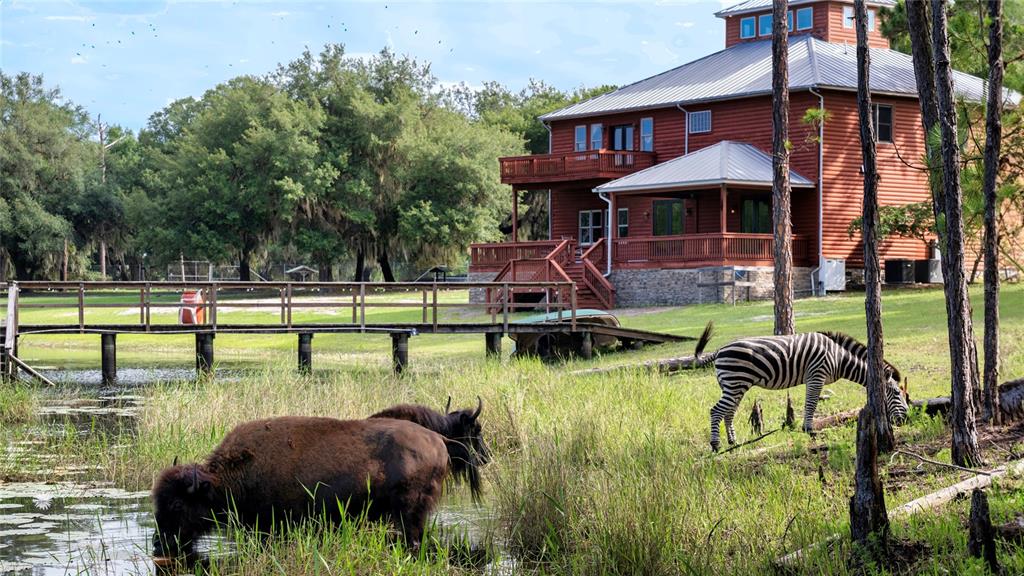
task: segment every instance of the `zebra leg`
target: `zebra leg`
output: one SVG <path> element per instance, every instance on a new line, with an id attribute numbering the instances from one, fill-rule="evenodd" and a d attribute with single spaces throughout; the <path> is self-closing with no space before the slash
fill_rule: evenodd
<path id="1" fill-rule="evenodd" d="M 735 432 L 733 426 L 733 417 L 746 390 L 743 386 L 722 385 L 722 396 L 711 410 L 711 446 L 714 451 L 718 451 L 720 444 L 720 423 L 724 418 L 726 426 L 727 438 L 730 445 L 735 444 Z"/>
<path id="2" fill-rule="evenodd" d="M 822 389 L 824 385 L 824 379 L 813 376 L 807 379 L 806 388 L 804 419 L 803 430 L 813 438 L 817 435 L 813 428 L 813 421 L 816 410 L 816 406 L 819 400 Z"/>

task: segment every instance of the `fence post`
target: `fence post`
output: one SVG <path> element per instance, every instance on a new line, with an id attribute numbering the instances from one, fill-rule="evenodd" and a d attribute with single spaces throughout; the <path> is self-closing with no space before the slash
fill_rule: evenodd
<path id="1" fill-rule="evenodd" d="M 0 380 L 13 379 L 16 374 L 16 369 L 14 363 L 9 357 L 15 354 L 15 349 L 17 338 L 17 333 L 18 313 L 17 315 L 19 289 L 18 284 L 15 282 L 9 285 L 7 295 L 7 312 L 4 339 L 0 348 Z"/>
<path id="2" fill-rule="evenodd" d="M 422 292 L 422 323 L 425 324 L 427 323 L 427 299 L 428 295 L 425 287 Z"/>
<path id="3" fill-rule="evenodd" d="M 85 324 L 84 319 L 84 282 L 79 282 L 78 291 L 78 317 L 80 332 L 84 334 L 84 328 Z"/>
<path id="4" fill-rule="evenodd" d="M 145 317 L 145 313 L 146 293 L 145 287 L 140 288 L 139 313 L 140 317 L 139 318 L 140 325 L 146 325 Z"/>
<path id="5" fill-rule="evenodd" d="M 209 375 L 213 373 L 214 353 L 214 348 L 213 344 L 214 338 L 214 333 L 196 333 L 196 364 L 198 377 Z"/>
<path id="6" fill-rule="evenodd" d="M 298 369 L 301 374 L 309 374 L 311 370 L 312 344 L 313 333 L 298 333 Z"/>
<path id="7" fill-rule="evenodd" d="M 577 311 L 577 295 L 576 290 L 575 283 L 570 283 L 569 287 L 570 293 L 571 319 L 571 330 L 574 331 L 576 330 Z"/>
<path id="8" fill-rule="evenodd" d="M 151 284 L 146 281 L 144 292 L 145 319 L 144 320 L 146 332 L 150 332 L 151 322 Z"/>
<path id="9" fill-rule="evenodd" d="M 501 354 L 501 345 L 503 333 L 495 332 L 486 332 L 485 336 L 486 356 L 500 358 Z"/>
<path id="10" fill-rule="evenodd" d="M 365 315 L 366 309 L 365 290 L 365 283 L 360 283 L 360 324 L 361 330 L 365 330 Z"/>
<path id="11" fill-rule="evenodd" d="M 292 294 L 293 287 L 291 283 L 286 284 L 287 310 L 287 327 L 290 329 L 292 326 L 292 300 L 293 292 Z"/>
<path id="12" fill-rule="evenodd" d="M 117 379 L 116 356 L 116 333 L 105 333 L 101 335 L 101 363 L 102 383 L 105 385 L 111 385 L 115 384 Z"/>
<path id="13" fill-rule="evenodd" d="M 409 334 L 405 332 L 397 332 L 391 334 L 392 339 L 393 369 L 396 375 L 400 375 L 404 372 L 408 364 L 408 344 Z"/>
<path id="14" fill-rule="evenodd" d="M 433 328 L 435 333 L 437 332 L 438 320 L 438 293 L 437 284 L 435 280 L 432 289 L 432 320 Z"/>
<path id="15" fill-rule="evenodd" d="M 509 315 L 509 311 L 510 301 L 512 296 L 509 292 L 508 282 L 504 284 L 504 289 L 506 297 L 503 303 L 503 331 L 508 332 Z"/>
<path id="16" fill-rule="evenodd" d="M 279 288 L 280 302 L 280 324 L 286 324 L 286 296 L 284 288 Z"/>
<path id="17" fill-rule="evenodd" d="M 352 308 L 352 324 L 357 324 L 357 298 L 356 293 L 354 289 L 351 290 Z"/>
<path id="18" fill-rule="evenodd" d="M 209 321 L 214 330 L 216 330 L 217 324 L 217 308 L 218 286 L 215 282 L 210 289 L 210 299 L 209 304 L 210 310 Z"/>

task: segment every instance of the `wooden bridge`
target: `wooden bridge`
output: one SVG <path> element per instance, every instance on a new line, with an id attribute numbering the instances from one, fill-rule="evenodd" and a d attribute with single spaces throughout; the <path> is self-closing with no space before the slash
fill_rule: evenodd
<path id="1" fill-rule="evenodd" d="M 3 286 L 7 313 L 1 329 L 4 336 L 0 352 L 0 377 L 15 377 L 18 368 L 45 379 L 17 357 L 19 339 L 42 334 L 100 334 L 103 382 L 112 384 L 116 379 L 116 344 L 118 335 L 147 334 L 194 334 L 197 373 L 211 373 L 214 365 L 214 337 L 219 334 L 297 334 L 299 371 L 309 372 L 312 365 L 312 339 L 315 334 L 353 333 L 391 336 L 394 371 L 400 374 L 408 365 L 409 338 L 421 334 L 484 334 L 487 356 L 500 356 L 502 336 L 514 334 L 571 334 L 579 344 L 577 353 L 585 359 L 591 357 L 593 335 L 607 335 L 632 344 L 690 340 L 679 336 L 577 322 L 576 284 L 572 282 L 411 283 L 171 282 L 20 282 Z M 550 323 L 520 323 L 515 320 L 516 311 L 542 309 L 556 319 Z M 66 310 L 67 323 L 33 322 L 34 310 Z M 271 312 L 275 321 L 225 322 L 225 318 L 240 312 Z M 472 288 L 493 296 L 486 302 L 450 301 L 450 293 L 464 294 Z M 397 321 L 376 321 L 368 310 L 385 310 L 377 316 L 395 316 L 389 312 L 414 311 Z M 516 302 L 516 294 L 541 294 L 541 303 Z M 100 313 L 115 309 L 130 322 L 97 317 Z M 183 303 L 185 293 L 201 293 L 202 301 Z M 467 318 L 466 311 L 480 310 Z"/>

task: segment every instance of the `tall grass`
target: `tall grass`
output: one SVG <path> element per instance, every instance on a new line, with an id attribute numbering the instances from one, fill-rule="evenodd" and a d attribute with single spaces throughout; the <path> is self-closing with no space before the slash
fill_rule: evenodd
<path id="1" fill-rule="evenodd" d="M 781 431 L 752 446 L 719 456 L 709 454 L 709 410 L 720 394 L 712 372 L 698 371 L 669 376 L 630 369 L 600 374 L 574 374 L 575 369 L 688 353 L 693 344 L 649 348 L 643 352 L 608 355 L 592 363 L 543 364 L 535 360 L 484 360 L 481 340 L 458 340 L 465 351 L 434 354 L 413 344 L 411 370 L 400 378 L 390 373 L 386 362 L 340 362 L 344 369 L 318 370 L 308 377 L 295 374 L 290 353 L 241 378 L 165 383 L 146 389 L 144 407 L 134 427 L 49 439 L 64 460 L 103 463 L 96 475 L 132 489 L 147 489 L 160 469 L 174 461 L 201 460 L 237 422 L 291 413 L 356 419 L 398 402 L 415 402 L 441 408 L 450 394 L 456 407 L 472 405 L 479 394 L 485 403 L 481 420 L 495 459 L 484 470 L 487 508 L 498 518 L 494 541 L 519 561 L 517 570 L 582 574 L 772 574 L 774 557 L 846 531 L 854 452 L 853 425 L 824 431 L 815 442 L 801 432 Z M 391 544 L 381 526 L 319 526 L 314 521 L 267 541 L 243 531 L 232 536 L 238 551 L 233 560 L 217 561 L 214 573 L 295 574 L 447 573 L 469 570 L 447 551 L 414 556 Z M 949 389 L 941 291 L 885 294 L 887 356 L 909 376 L 917 398 L 941 394 Z M 893 525 L 897 537 L 927 543 L 929 552 L 900 565 L 876 565 L 870 571 L 897 573 L 971 573 L 982 565 L 964 557 L 966 506 L 961 503 Z M 712 344 L 714 348 L 738 335 L 770 332 L 770 303 L 739 306 L 703 306 L 657 313 L 642 310 L 623 318 L 624 324 L 694 335 L 708 319 L 718 318 L 721 333 Z M 897 505 L 961 478 L 960 474 L 896 458 L 881 462 L 888 505 Z M 855 297 L 797 302 L 798 327 L 863 332 L 862 302 Z M 1024 371 L 1024 290 L 1012 286 L 1004 294 L 1005 374 Z M 743 402 L 736 422 L 740 441 L 753 436 L 745 420 L 752 400 L 760 399 L 769 428 L 777 427 L 784 415 L 787 394 L 754 389 Z M 915 413 L 897 433 L 900 441 L 939 447 L 948 444 L 948 432 L 941 420 Z M 808 556 L 802 572 L 848 575 L 850 547 L 843 539 Z M 853 383 L 830 384 L 831 398 L 819 405 L 819 413 L 833 413 L 863 405 L 864 390 Z M 992 493 L 993 515 L 1005 521 L 1024 505 L 1018 480 L 1006 480 Z M 1024 563 L 1019 549 L 1004 546 L 1000 552 L 1019 573 Z M 444 501 L 465 500 L 462 490 L 452 489 Z M 790 390 L 797 407 L 803 402 L 803 387 Z"/>

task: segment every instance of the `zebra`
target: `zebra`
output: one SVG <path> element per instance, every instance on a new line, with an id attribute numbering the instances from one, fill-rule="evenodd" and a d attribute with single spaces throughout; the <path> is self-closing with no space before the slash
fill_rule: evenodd
<path id="1" fill-rule="evenodd" d="M 823 386 L 841 379 L 847 379 L 864 385 L 867 371 L 866 359 L 867 349 L 864 345 L 846 334 L 835 332 L 816 332 L 785 336 L 757 337 L 737 340 L 709 354 L 702 354 L 713 333 L 713 323 L 709 322 L 696 346 L 694 367 L 699 367 L 714 363 L 718 382 L 722 391 L 721 399 L 710 410 L 712 450 L 718 452 L 720 423 L 724 418 L 729 445 L 736 444 L 733 419 L 743 395 L 753 386 L 776 390 L 793 387 L 803 383 L 807 385 L 805 402 L 803 430 L 813 436 L 813 418 Z M 886 381 L 885 385 L 887 409 L 891 422 L 902 422 L 906 417 L 908 406 L 900 385 L 900 372 L 891 364 L 884 361 Z"/>

